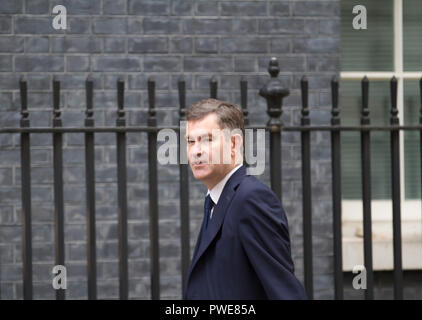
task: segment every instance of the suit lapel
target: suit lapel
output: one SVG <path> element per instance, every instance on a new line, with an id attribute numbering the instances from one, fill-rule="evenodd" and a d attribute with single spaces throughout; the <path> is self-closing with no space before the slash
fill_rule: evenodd
<path id="1" fill-rule="evenodd" d="M 209 220 L 207 229 L 201 243 L 198 248 L 198 240 L 197 242 L 193 259 L 188 272 L 186 286 L 189 281 L 190 275 L 200 257 L 201 257 L 215 237 L 221 227 L 225 217 L 227 210 L 227 208 L 231 201 L 235 193 L 235 188 L 238 186 L 242 179 L 246 174 L 246 168 L 242 165 L 229 179 L 224 187 L 219 200 L 217 204 L 214 208 L 212 219 Z M 200 239 L 201 235 L 200 233 L 198 239 Z"/>

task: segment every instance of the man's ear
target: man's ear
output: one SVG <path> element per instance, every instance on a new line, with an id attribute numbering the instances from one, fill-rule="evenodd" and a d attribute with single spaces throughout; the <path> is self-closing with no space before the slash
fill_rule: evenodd
<path id="1" fill-rule="evenodd" d="M 235 148 L 237 146 L 241 145 L 243 142 L 242 136 L 239 134 L 235 134 L 233 135 L 232 136 L 232 147 Z"/>
<path id="2" fill-rule="evenodd" d="M 238 133 L 234 133 L 233 135 L 232 133 L 231 140 L 231 147 L 234 148 L 237 146 L 241 145 L 243 144 L 243 140 L 242 135 Z"/>
<path id="3" fill-rule="evenodd" d="M 236 134 L 238 133 L 231 135 L 231 151 L 232 157 L 236 157 L 236 160 L 242 159 L 243 155 L 243 138 L 241 134 Z"/>

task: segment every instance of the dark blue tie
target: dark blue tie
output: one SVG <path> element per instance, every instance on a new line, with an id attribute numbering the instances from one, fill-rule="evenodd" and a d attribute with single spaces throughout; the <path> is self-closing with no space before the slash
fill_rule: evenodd
<path id="1" fill-rule="evenodd" d="M 195 253 L 193 254 L 196 255 L 197 255 L 199 251 L 199 249 L 202 244 L 203 240 L 205 237 L 205 233 L 207 228 L 211 210 L 214 205 L 214 204 L 209 194 L 208 194 L 205 199 L 204 208 L 204 218 L 203 220 L 201 232 L 197 248 Z"/>
<path id="2" fill-rule="evenodd" d="M 208 194 L 205 199 L 204 208 L 204 219 L 202 227 L 202 236 L 203 238 L 206 228 L 207 230 L 208 223 L 210 216 L 211 210 L 214 205 L 214 204 L 210 196 L 210 194 Z"/>

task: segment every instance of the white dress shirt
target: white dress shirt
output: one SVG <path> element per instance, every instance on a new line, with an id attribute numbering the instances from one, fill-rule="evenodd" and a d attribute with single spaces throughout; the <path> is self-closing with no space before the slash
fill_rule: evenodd
<path id="1" fill-rule="evenodd" d="M 210 190 L 208 190 L 207 194 L 208 196 L 209 193 L 211 198 L 214 203 L 214 205 L 211 210 L 210 215 L 210 220 L 212 217 L 214 209 L 217 204 L 225 185 L 231 176 L 233 174 L 243 165 L 241 164 L 240 164 L 233 169 L 219 182 Z"/>

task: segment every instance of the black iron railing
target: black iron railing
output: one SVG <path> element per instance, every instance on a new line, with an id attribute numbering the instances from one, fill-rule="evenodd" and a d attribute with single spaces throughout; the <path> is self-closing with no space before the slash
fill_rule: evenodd
<path id="1" fill-rule="evenodd" d="M 0 133 L 20 133 L 22 198 L 23 290 L 24 299 L 33 299 L 32 278 L 31 190 L 30 168 L 30 134 L 51 133 L 53 137 L 54 197 L 55 227 L 55 261 L 57 265 L 65 265 L 64 236 L 63 165 L 62 146 L 63 134 L 77 132 L 85 134 L 86 201 L 87 225 L 88 299 L 97 299 L 96 249 L 94 137 L 96 132 L 116 132 L 118 199 L 119 285 L 119 299 L 128 299 L 127 191 L 126 152 L 126 134 L 130 132 L 146 132 L 148 136 L 149 197 L 151 299 L 160 299 L 158 210 L 157 153 L 157 132 L 165 127 L 180 131 L 178 126 L 157 127 L 155 104 L 155 80 L 151 77 L 148 82 L 148 96 L 149 106 L 147 126 L 126 126 L 124 103 L 124 80 L 117 79 L 117 118 L 115 127 L 94 127 L 93 80 L 88 76 L 86 83 L 86 110 L 85 127 L 62 127 L 60 104 L 60 82 L 53 78 L 53 126 L 31 128 L 27 101 L 27 81 L 22 77 L 20 81 L 21 115 L 20 128 L 0 128 Z M 295 131 L 301 133 L 303 224 L 304 248 L 304 283 L 309 298 L 313 298 L 312 225 L 310 131 L 329 131 L 331 135 L 332 186 L 335 298 L 343 300 L 342 241 L 341 218 L 341 131 L 358 131 L 361 135 L 362 191 L 364 226 L 364 262 L 367 273 L 367 288 L 365 295 L 367 299 L 373 299 L 373 278 L 371 224 L 370 136 L 372 131 L 391 131 L 391 141 L 394 263 L 394 299 L 403 299 L 400 205 L 400 169 L 399 136 L 401 130 L 419 131 L 422 142 L 422 115 L 419 125 L 407 126 L 399 125 L 397 105 L 397 82 L 395 78 L 391 79 L 391 126 L 371 126 L 369 118 L 369 80 L 365 77 L 362 81 L 362 97 L 361 126 L 341 126 L 338 100 L 339 83 L 336 77 L 331 80 L 332 103 L 331 125 L 312 126 L 310 122 L 310 111 L 308 105 L 308 80 L 304 76 L 301 81 L 301 93 L 302 99 L 301 122 L 299 126 L 284 126 L 281 120 L 283 98 L 289 94 L 278 79 L 279 68 L 277 60 L 272 58 L 269 65 L 270 81 L 258 92 L 267 102 L 269 120 L 266 126 L 249 126 L 247 106 L 247 80 L 243 76 L 240 82 L 241 105 L 247 128 L 268 130 L 270 137 L 270 159 L 271 189 L 282 199 L 281 136 L 283 131 Z M 181 260 L 182 271 L 181 280 L 183 289 L 190 260 L 189 203 L 188 164 L 180 164 Z M 182 76 L 178 81 L 180 120 L 185 120 L 186 102 L 186 88 L 185 81 Z M 213 77 L 210 82 L 210 97 L 217 97 L 217 81 Z M 56 299 L 65 299 L 64 289 L 56 292 Z"/>

